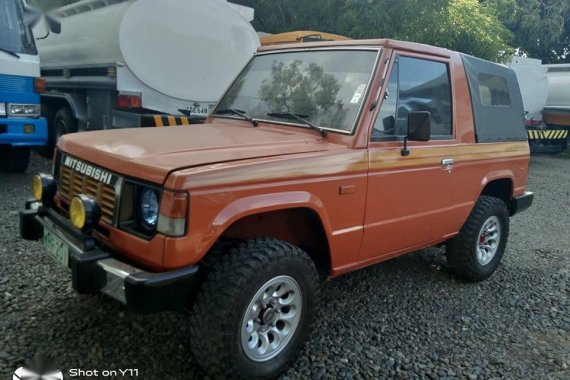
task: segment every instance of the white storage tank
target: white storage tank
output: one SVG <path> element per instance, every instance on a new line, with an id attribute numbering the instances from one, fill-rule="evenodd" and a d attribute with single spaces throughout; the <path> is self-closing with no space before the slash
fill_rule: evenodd
<path id="1" fill-rule="evenodd" d="M 518 80 L 523 102 L 524 110 L 528 113 L 527 117 L 539 120 L 543 119 L 541 113 L 545 105 L 549 90 L 549 85 L 547 77 L 547 69 L 542 64 L 541 60 L 514 56 L 513 55 L 510 66 L 514 70 Z"/>
<path id="2" fill-rule="evenodd" d="M 570 64 L 554 64 L 552 65 L 544 65 L 547 69 L 547 75 L 549 83 L 549 91 L 546 103 L 546 107 L 564 110 L 570 112 Z"/>
<path id="3" fill-rule="evenodd" d="M 216 103 L 230 83 L 252 56 L 259 45 L 259 39 L 250 23 L 253 18 L 253 9 L 229 3 L 223 0 L 85 0 L 57 10 L 54 15 L 62 22 L 62 33 L 58 35 L 52 34 L 37 43 L 41 57 L 42 70 L 52 72 L 69 69 L 116 68 L 116 90 L 120 92 L 141 92 L 143 108 L 174 114 L 189 104 L 211 105 Z M 80 78 L 68 79 L 76 87 Z"/>

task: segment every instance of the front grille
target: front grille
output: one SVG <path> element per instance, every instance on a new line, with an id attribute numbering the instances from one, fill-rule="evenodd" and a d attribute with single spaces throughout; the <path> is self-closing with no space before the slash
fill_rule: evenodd
<path id="1" fill-rule="evenodd" d="M 0 92 L 14 92 L 19 93 L 28 92 L 32 92 L 34 88 L 34 79 L 30 77 L 9 75 L 0 75 Z"/>
<path id="2" fill-rule="evenodd" d="M 110 225 L 113 225 L 114 219 L 114 213 L 116 202 L 116 195 L 114 186 L 105 184 L 72 169 L 62 164 L 61 169 L 58 189 L 61 195 L 69 200 L 74 196 L 80 194 L 84 194 L 95 199 L 100 206 L 101 210 L 101 220 Z"/>

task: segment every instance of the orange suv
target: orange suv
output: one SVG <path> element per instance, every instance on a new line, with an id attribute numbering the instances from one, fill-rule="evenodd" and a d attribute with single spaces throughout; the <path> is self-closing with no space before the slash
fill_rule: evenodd
<path id="1" fill-rule="evenodd" d="M 198 363 L 214 378 L 265 378 L 280 375 L 300 350 L 315 315 L 321 277 L 333 277 L 430 246 L 445 245 L 450 268 L 459 276 L 476 282 L 492 275 L 505 251 L 509 229 L 509 217 L 531 206 L 533 195 L 526 191 L 529 157 L 521 96 L 514 72 L 506 67 L 441 48 L 391 40 L 367 40 L 282 45 L 261 48 L 229 88 L 205 124 L 179 127 L 87 132 L 62 137 L 54 156 L 53 173 L 34 176 L 34 199 L 27 202 L 20 216 L 21 236 L 29 241 L 42 239 L 48 253 L 71 270 L 73 288 L 80 293 L 105 293 L 139 314 L 180 309 L 190 310 L 191 346 Z"/>

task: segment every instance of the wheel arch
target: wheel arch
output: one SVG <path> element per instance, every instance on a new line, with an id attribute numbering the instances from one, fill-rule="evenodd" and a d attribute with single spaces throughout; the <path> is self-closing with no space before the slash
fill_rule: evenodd
<path id="1" fill-rule="evenodd" d="M 493 176 L 490 180 L 487 176 L 483 182 L 483 186 L 480 195 L 491 196 L 502 200 L 507 206 L 509 210 L 509 214 L 512 215 L 512 211 L 511 208 L 514 191 L 514 183 L 512 175 L 509 175 L 504 173 L 501 175 Z"/>
<path id="2" fill-rule="evenodd" d="M 308 253 L 315 263 L 320 272 L 324 272 L 328 275 L 331 271 L 330 238 L 330 228 L 327 215 L 322 203 L 317 197 L 306 192 L 292 192 L 288 193 L 268 194 L 243 198 L 231 203 L 222 210 L 214 220 L 212 226 L 217 232 L 215 242 L 238 239 L 242 240 L 263 237 L 273 238 L 284 241 L 301 248 Z M 210 254 L 211 249 L 206 255 Z"/>
<path id="3" fill-rule="evenodd" d="M 42 95 L 41 101 L 43 106 L 50 108 L 54 115 L 58 109 L 65 107 L 70 109 L 74 117 L 79 121 L 79 125 L 84 124 L 87 120 L 87 113 L 85 97 L 83 95 L 62 93 L 48 93 Z"/>

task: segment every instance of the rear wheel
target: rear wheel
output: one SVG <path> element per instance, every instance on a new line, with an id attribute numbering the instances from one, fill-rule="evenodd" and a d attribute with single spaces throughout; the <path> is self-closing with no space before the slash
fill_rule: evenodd
<path id="1" fill-rule="evenodd" d="M 30 148 L 26 147 L 16 147 L 6 146 L 4 147 L 0 147 L 0 171 L 10 173 L 20 173 L 25 172 L 29 165 L 30 157 Z"/>
<path id="2" fill-rule="evenodd" d="M 317 271 L 313 262 L 302 250 L 287 243 L 272 239 L 255 239 L 238 244 L 215 264 L 196 299 L 191 316 L 191 347 L 199 365 L 211 376 L 222 379 L 254 379 L 275 377 L 284 371 L 300 350 L 309 332 L 319 288 Z"/>
<path id="3" fill-rule="evenodd" d="M 479 281 L 486 279 L 496 270 L 506 247 L 509 229 L 509 216 L 505 203 L 498 198 L 487 196 L 481 196 L 477 202 L 468 219 L 458 235 L 447 244 L 446 253 L 448 264 L 456 274 L 468 280 Z"/>

